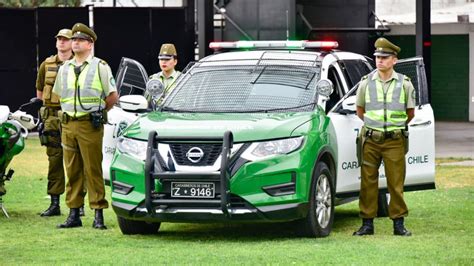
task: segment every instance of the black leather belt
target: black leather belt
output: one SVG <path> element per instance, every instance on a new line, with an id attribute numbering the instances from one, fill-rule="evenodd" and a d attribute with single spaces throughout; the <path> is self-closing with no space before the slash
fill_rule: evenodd
<path id="1" fill-rule="evenodd" d="M 69 120 L 72 121 L 89 121 L 90 119 L 90 115 L 88 114 L 83 116 L 77 117 L 73 117 L 66 114 L 67 115 Z"/>
<path id="2" fill-rule="evenodd" d="M 388 131 L 384 132 L 372 129 L 367 129 L 366 136 L 369 137 L 373 135 L 375 133 L 373 132 L 378 132 L 383 133 L 385 139 L 390 138 L 394 138 L 396 134 L 395 135 L 395 131 Z M 400 129 L 396 129 L 401 131 L 399 132 L 403 134 L 403 132 L 405 130 Z"/>
<path id="3" fill-rule="evenodd" d="M 69 121 L 90 121 L 90 114 L 88 114 L 78 117 L 71 116 L 66 113 L 63 113 L 62 121 L 63 123 L 67 123 Z"/>

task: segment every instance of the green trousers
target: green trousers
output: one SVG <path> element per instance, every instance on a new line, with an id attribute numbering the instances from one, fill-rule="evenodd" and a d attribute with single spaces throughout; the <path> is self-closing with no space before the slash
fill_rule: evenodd
<path id="1" fill-rule="evenodd" d="M 94 129 L 90 121 L 86 120 L 82 121 L 69 121 L 66 123 L 62 123 L 62 140 L 65 166 L 68 179 L 66 186 L 66 203 L 69 208 L 78 208 L 84 204 L 83 182 L 85 183 L 89 199 L 89 204 L 92 209 L 101 209 L 108 208 L 108 203 L 105 197 L 105 189 L 102 172 L 102 149 L 103 125 L 98 129 Z"/>
<path id="2" fill-rule="evenodd" d="M 363 218 L 373 218 L 377 216 L 378 198 L 378 192 L 379 170 L 380 165 L 383 159 L 388 190 L 390 194 L 389 213 L 390 218 L 393 219 L 408 216 L 408 210 L 403 197 L 403 192 L 406 168 L 405 157 L 405 146 L 403 138 L 400 137 L 396 139 L 386 139 L 380 143 L 376 142 L 370 138 L 367 139 L 363 148 L 363 161 L 361 167 L 361 188 L 359 200 L 360 216 Z"/>
<path id="3" fill-rule="evenodd" d="M 47 136 L 49 144 L 46 147 L 46 153 L 48 157 L 49 166 L 47 179 L 48 177 L 47 193 L 51 195 L 60 195 L 64 193 L 65 189 L 65 177 L 63 163 L 63 151 L 61 147 L 61 139 L 59 135 L 49 135 Z M 60 121 L 56 113 L 50 111 L 46 117 L 42 116 L 44 124 L 44 132 L 57 132 L 55 134 L 59 134 L 60 126 Z"/>

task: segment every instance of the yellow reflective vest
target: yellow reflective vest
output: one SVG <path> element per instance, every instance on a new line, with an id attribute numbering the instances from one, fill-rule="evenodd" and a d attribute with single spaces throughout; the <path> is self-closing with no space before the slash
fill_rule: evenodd
<path id="1" fill-rule="evenodd" d="M 75 67 L 71 61 L 67 61 L 63 67 L 61 81 L 62 81 L 61 102 L 61 109 L 69 115 L 76 117 L 80 117 L 92 112 L 105 109 L 105 95 L 99 75 L 99 65 L 100 59 L 94 57 L 90 63 L 84 65 L 75 71 Z"/>
<path id="2" fill-rule="evenodd" d="M 365 100 L 366 102 L 365 107 L 364 122 L 366 127 L 381 131 L 392 131 L 398 129 L 404 129 L 407 121 L 406 106 L 406 98 L 403 86 L 403 83 L 405 76 L 401 74 L 397 73 L 399 79 L 394 79 L 385 93 L 381 82 L 373 78 L 373 74 L 368 75 L 368 81 L 365 96 Z"/>

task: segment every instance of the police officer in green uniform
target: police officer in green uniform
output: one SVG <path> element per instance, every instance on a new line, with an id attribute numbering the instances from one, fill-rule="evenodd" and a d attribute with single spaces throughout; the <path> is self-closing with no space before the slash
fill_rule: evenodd
<path id="1" fill-rule="evenodd" d="M 39 215 L 44 217 L 60 215 L 60 195 L 64 193 L 65 189 L 65 177 L 63 163 L 63 154 L 61 146 L 60 129 L 60 121 L 58 117 L 58 112 L 60 109 L 60 104 L 59 99 L 52 91 L 55 79 L 59 68 L 63 62 L 72 58 L 73 56 L 71 45 L 72 30 L 68 29 L 61 29 L 55 37 L 56 41 L 57 54 L 46 58 L 41 64 L 38 73 L 36 83 L 36 94 L 38 98 L 43 100 L 43 106 L 40 110 L 40 115 L 44 126 L 40 133 L 40 140 L 42 145 L 46 146 L 46 153 L 48 157 L 49 164 L 48 171 L 48 179 L 47 192 L 51 198 L 51 203 L 49 207 Z"/>
<path id="2" fill-rule="evenodd" d="M 68 181 L 66 185 L 66 202 L 70 210 L 69 216 L 63 224 L 58 225 L 59 228 L 69 228 L 82 226 L 82 222 L 79 216 L 79 207 L 83 205 L 84 201 L 82 190 L 82 184 L 85 180 L 89 198 L 89 206 L 95 210 L 95 218 L 92 227 L 99 229 L 106 229 L 103 216 L 103 209 L 109 207 L 106 198 L 101 166 L 102 160 L 102 151 L 103 125 L 106 113 L 117 101 L 118 97 L 114 79 L 110 68 L 106 62 L 92 55 L 93 48 L 97 38 L 96 33 L 84 24 L 78 23 L 72 27 L 72 48 L 75 55 L 73 59 L 66 61 L 59 71 L 56 80 L 53 90 L 60 98 L 61 108 L 62 144 Z"/>
<path id="3" fill-rule="evenodd" d="M 362 78 L 357 93 L 357 115 L 364 121 L 364 125 L 360 132 L 361 156 L 361 185 L 359 203 L 360 212 L 363 222 L 359 230 L 353 233 L 357 236 L 374 235 L 374 229 L 373 220 L 377 213 L 378 201 L 378 190 L 379 168 L 383 159 L 388 190 L 390 194 L 389 215 L 393 221 L 394 235 L 407 236 L 412 234 L 404 227 L 404 217 L 408 215 L 408 210 L 403 197 L 403 190 L 406 170 L 405 161 L 405 154 L 408 149 L 408 136 L 407 125 L 414 116 L 415 98 L 414 88 L 409 78 L 394 71 L 393 67 L 396 63 L 400 48 L 384 38 L 379 38 L 375 43 L 375 54 L 377 71 Z"/>
<path id="4" fill-rule="evenodd" d="M 163 98 L 169 94 L 176 86 L 176 81 L 181 73 L 181 72 L 175 70 L 175 67 L 178 61 L 177 58 L 177 52 L 174 44 L 168 43 L 164 43 L 161 47 L 158 58 L 159 60 L 159 64 L 161 71 L 150 76 L 150 79 L 159 79 L 163 83 L 164 87 L 164 91 L 162 97 Z M 144 97 L 149 98 L 146 92 Z M 162 99 L 157 102 L 160 103 Z"/>

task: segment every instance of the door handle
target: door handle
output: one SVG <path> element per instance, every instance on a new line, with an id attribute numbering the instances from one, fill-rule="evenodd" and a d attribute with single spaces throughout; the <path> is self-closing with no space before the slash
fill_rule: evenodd
<path id="1" fill-rule="evenodd" d="M 424 122 L 413 124 L 411 124 L 410 127 L 426 126 L 430 125 L 432 122 L 429 120 Z"/>

